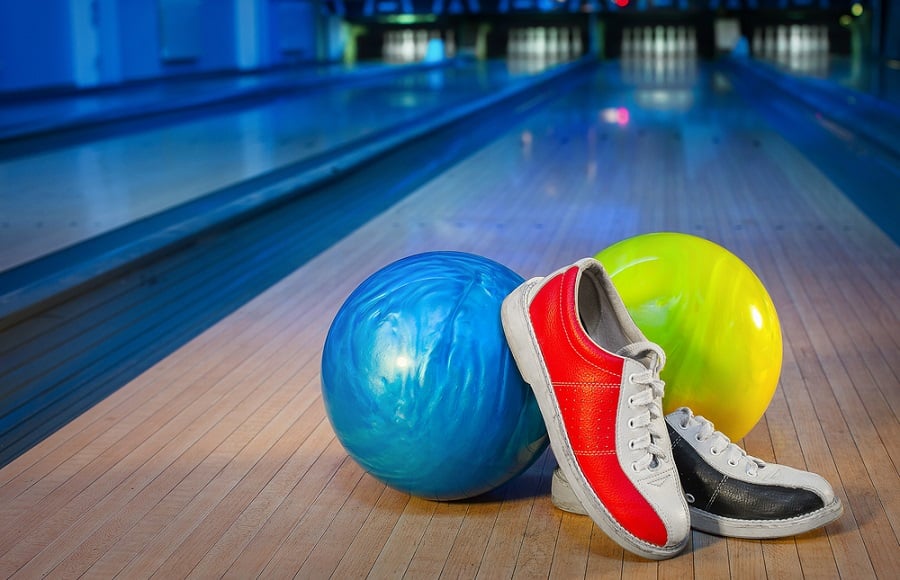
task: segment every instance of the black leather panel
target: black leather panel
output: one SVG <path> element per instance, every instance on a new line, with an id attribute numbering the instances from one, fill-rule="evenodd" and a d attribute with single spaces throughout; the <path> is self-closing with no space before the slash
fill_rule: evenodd
<path id="1" fill-rule="evenodd" d="M 755 484 L 733 479 L 717 470 L 705 461 L 698 452 L 671 427 L 667 425 L 671 437 L 674 460 L 677 466 L 684 492 L 695 497 L 692 506 L 715 515 L 737 519 L 778 520 L 799 516 L 824 507 L 824 503 L 818 495 L 808 490 L 780 486 Z"/>

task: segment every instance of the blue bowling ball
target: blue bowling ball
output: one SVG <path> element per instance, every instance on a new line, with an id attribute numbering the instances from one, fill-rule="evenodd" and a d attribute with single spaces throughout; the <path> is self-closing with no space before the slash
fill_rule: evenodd
<path id="1" fill-rule="evenodd" d="M 347 299 L 332 322 L 324 347 L 321 376 L 325 409 L 336 434 L 349 455 L 377 479 L 401 491 L 429 499 L 450 500 L 472 497 L 496 488 L 527 469 L 548 445 L 547 433 L 533 393 L 521 377 L 504 338 L 500 318 L 501 301 L 524 280 L 511 270 L 487 258 L 456 252 L 432 252 L 409 257 L 390 264 L 365 280 Z"/>

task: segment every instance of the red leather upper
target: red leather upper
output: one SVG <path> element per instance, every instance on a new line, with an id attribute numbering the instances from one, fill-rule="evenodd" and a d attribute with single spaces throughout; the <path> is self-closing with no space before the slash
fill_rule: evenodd
<path id="1" fill-rule="evenodd" d="M 600 348 L 590 339 L 577 318 L 575 304 L 578 267 L 574 266 L 543 285 L 533 299 L 529 314 L 558 402 L 567 434 L 579 466 L 598 497 L 615 519 L 635 536 L 654 545 L 664 546 L 668 540 L 665 525 L 653 508 L 643 497 L 622 469 L 616 454 L 616 421 L 624 359 Z"/>

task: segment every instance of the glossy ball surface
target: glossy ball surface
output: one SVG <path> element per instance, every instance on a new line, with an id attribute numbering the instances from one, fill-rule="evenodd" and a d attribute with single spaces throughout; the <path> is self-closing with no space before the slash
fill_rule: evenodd
<path id="1" fill-rule="evenodd" d="M 527 469 L 548 445 L 546 429 L 532 391 L 520 375 L 505 340 L 500 319 L 501 301 L 524 280 L 511 270 L 487 258 L 456 252 L 432 252 L 401 259 L 372 274 L 348 297 L 333 321 L 325 342 L 322 363 L 322 386 L 326 411 L 338 438 L 351 457 L 378 479 L 394 488 L 428 499 L 450 500 L 476 496 L 495 488 Z"/>
<path id="2" fill-rule="evenodd" d="M 752 270 L 736 256 L 721 246 L 699 237 L 678 233 L 656 233 L 636 236 L 614 244 L 596 255 L 611 277 L 635 323 L 649 339 L 663 347 L 668 359 L 660 377 L 665 381 L 664 411 L 668 413 L 683 405 L 711 420 L 719 430 L 735 441 L 747 434 L 763 415 L 773 396 L 781 373 L 782 355 L 782 336 L 776 309 L 765 287 Z"/>

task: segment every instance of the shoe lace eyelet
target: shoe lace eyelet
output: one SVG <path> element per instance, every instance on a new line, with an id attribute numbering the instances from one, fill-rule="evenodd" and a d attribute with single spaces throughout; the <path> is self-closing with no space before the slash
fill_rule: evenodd
<path id="1" fill-rule="evenodd" d="M 688 493 L 685 493 L 685 498 L 688 503 L 692 504 L 695 502 L 695 498 L 692 494 Z"/>
<path id="2" fill-rule="evenodd" d="M 634 383 L 636 378 L 636 374 L 632 373 L 628 375 L 628 382 L 630 383 Z"/>
<path id="3" fill-rule="evenodd" d="M 632 471 L 637 472 L 638 470 L 638 465 L 635 463 L 631 463 L 631 465 L 630 466 Z"/>
<path id="4" fill-rule="evenodd" d="M 630 408 L 631 406 L 633 409 L 634 405 L 634 400 L 633 396 L 630 396 L 627 401 L 627 405 L 628 404 Z"/>
<path id="5" fill-rule="evenodd" d="M 698 432 L 695 436 L 696 441 L 698 442 L 702 442 L 703 440 Z"/>
<path id="6" fill-rule="evenodd" d="M 718 448 L 712 447 L 711 447 L 710 450 L 711 455 L 716 456 L 717 456 L 722 452 L 717 449 Z"/>
<path id="7" fill-rule="evenodd" d="M 728 460 L 728 465 L 732 467 L 736 467 L 738 464 L 737 462 L 732 460 Z"/>
<path id="8" fill-rule="evenodd" d="M 630 418 L 627 423 L 627 425 L 630 429 L 634 429 L 635 427 L 635 425 L 633 419 Z"/>
<path id="9" fill-rule="evenodd" d="M 629 440 L 628 444 L 628 448 L 631 450 L 635 450 L 635 440 Z"/>

